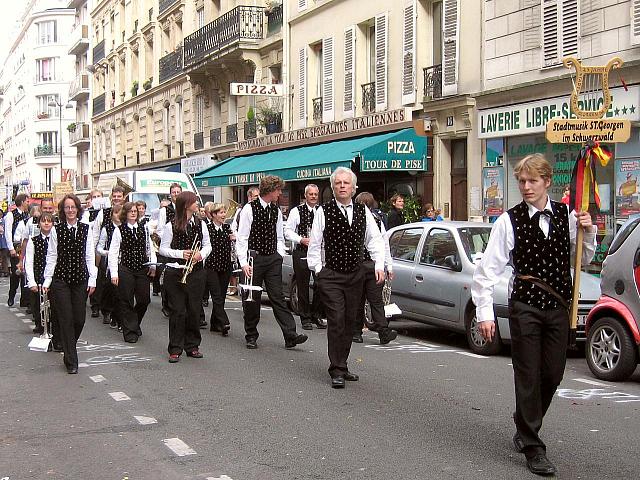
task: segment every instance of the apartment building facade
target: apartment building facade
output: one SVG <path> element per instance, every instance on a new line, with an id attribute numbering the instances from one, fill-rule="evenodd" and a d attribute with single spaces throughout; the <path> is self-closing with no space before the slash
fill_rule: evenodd
<path id="1" fill-rule="evenodd" d="M 2 95 L 0 99 L 0 144 L 2 148 L 2 165 L 0 173 L 5 197 L 10 200 L 19 191 L 30 193 L 52 192 L 53 183 L 69 179 L 75 167 L 76 149 L 70 146 L 68 126 L 74 121 L 70 108 L 65 108 L 68 103 L 68 95 L 73 69 L 73 57 L 69 56 L 69 36 L 73 23 L 73 10 L 66 9 L 67 0 L 33 0 L 26 5 L 25 11 L 20 20 L 20 28 L 5 61 L 1 75 Z"/>
<path id="2" fill-rule="evenodd" d="M 629 119 L 633 126 L 629 142 L 610 145 L 616 159 L 605 166 L 597 166 L 597 178 L 602 199 L 601 210 L 594 217 L 598 226 L 597 265 L 603 260 L 617 225 L 631 214 L 640 212 L 639 191 L 635 188 L 640 170 L 640 131 L 638 127 L 640 120 L 640 2 L 636 0 L 612 2 L 596 0 L 528 0 L 484 1 L 485 15 L 483 49 L 483 90 L 476 98 L 478 110 L 478 135 L 482 142 L 483 160 L 483 202 L 488 216 L 494 216 L 521 200 L 512 172 L 515 163 L 529 153 L 541 152 L 552 162 L 554 173 L 551 196 L 560 201 L 565 185 L 569 183 L 572 168 L 581 144 L 549 144 L 545 138 L 545 124 L 551 118 L 572 116 L 569 100 L 575 84 L 575 71 L 565 68 L 561 62 L 564 57 L 571 56 L 581 60 L 584 65 L 605 65 L 616 55 L 624 61 L 624 66 L 608 75 L 613 100 L 606 117 Z M 602 102 L 602 94 L 595 94 L 594 102 Z M 583 99 L 588 109 L 594 109 L 592 104 Z"/>

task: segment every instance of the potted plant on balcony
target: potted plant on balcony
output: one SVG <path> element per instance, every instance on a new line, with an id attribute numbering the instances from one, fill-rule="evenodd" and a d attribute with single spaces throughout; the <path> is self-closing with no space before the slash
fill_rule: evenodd
<path id="1" fill-rule="evenodd" d="M 265 3 L 264 13 L 268 16 L 271 14 L 274 9 L 275 8 L 281 5 L 281 0 L 266 0 Z"/>
<path id="2" fill-rule="evenodd" d="M 132 84 L 131 91 L 131 96 L 134 97 L 137 95 L 139 86 L 139 82 L 136 80 L 134 80 Z"/>
<path id="3" fill-rule="evenodd" d="M 267 135 L 269 134 L 278 133 L 280 130 L 280 112 L 274 108 L 270 106 L 260 106 L 258 109 L 257 121 L 260 127 L 265 130 Z"/>
<path id="4" fill-rule="evenodd" d="M 148 78 L 143 84 L 143 87 L 145 91 L 149 90 L 152 86 L 153 81 L 153 77 Z"/>
<path id="5" fill-rule="evenodd" d="M 46 112 L 41 112 L 37 114 L 37 118 L 40 119 L 45 119 L 49 118 L 49 114 Z"/>
<path id="6" fill-rule="evenodd" d="M 71 133 L 75 132 L 77 124 L 74 122 L 72 123 L 70 123 L 67 127 L 68 132 Z"/>

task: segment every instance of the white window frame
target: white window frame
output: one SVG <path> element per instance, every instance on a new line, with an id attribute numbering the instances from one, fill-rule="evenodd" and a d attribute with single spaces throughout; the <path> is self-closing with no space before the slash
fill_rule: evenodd
<path id="1" fill-rule="evenodd" d="M 44 58 L 36 59 L 36 82 L 48 82 L 56 80 L 56 57 L 50 57 Z M 44 66 L 47 61 L 49 64 L 49 74 L 46 78 L 44 75 Z"/>
<path id="2" fill-rule="evenodd" d="M 47 20 L 45 21 L 39 22 L 36 24 L 37 28 L 37 45 L 43 45 L 57 43 L 57 20 Z"/>

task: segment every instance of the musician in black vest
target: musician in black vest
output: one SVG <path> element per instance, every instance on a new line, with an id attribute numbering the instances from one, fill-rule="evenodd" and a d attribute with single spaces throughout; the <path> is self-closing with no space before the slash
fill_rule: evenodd
<path id="1" fill-rule="evenodd" d="M 92 231 L 93 231 L 94 223 L 101 211 L 103 199 L 103 192 L 97 189 L 92 189 L 87 198 L 87 203 L 88 208 L 84 209 L 83 216 L 80 221 L 89 224 Z M 100 313 L 100 305 L 99 301 L 100 291 L 98 287 L 99 282 L 97 279 L 97 288 L 93 295 L 90 296 L 89 300 L 91 308 L 91 318 L 98 318 Z"/>
<path id="2" fill-rule="evenodd" d="M 283 333 L 286 348 L 292 348 L 306 341 L 308 337 L 303 334 L 297 334 L 295 321 L 285 302 L 282 287 L 282 263 L 285 252 L 282 214 L 276 203 L 284 186 L 284 182 L 279 176 L 267 175 L 261 179 L 258 198 L 243 207 L 240 216 L 236 244 L 237 257 L 246 280 L 250 278 L 253 285 L 261 286 L 263 282 L 272 306 L 274 315 Z M 259 335 L 257 328 L 260 318 L 260 304 L 261 292 L 248 291 L 247 295 L 252 295 L 253 301 L 244 301 L 245 295 L 243 295 L 243 305 L 246 346 L 250 349 L 256 349 Z M 248 256 L 253 257 L 253 268 L 249 265 Z"/>
<path id="3" fill-rule="evenodd" d="M 44 332 L 40 309 L 40 289 L 44 281 L 44 272 L 50 233 L 53 226 L 53 216 L 49 213 L 44 213 L 39 218 L 38 222 L 39 230 L 37 235 L 30 237 L 26 244 L 24 260 L 24 264 L 27 287 L 30 291 L 31 308 L 33 315 L 35 326 L 32 333 L 41 334 Z"/>
<path id="4" fill-rule="evenodd" d="M 369 253 L 365 250 L 362 265 L 364 281 L 364 286 L 352 339 L 353 343 L 363 343 L 362 332 L 365 320 L 365 303 L 368 302 L 371 322 L 369 329 L 378 333 L 380 344 L 387 344 L 397 337 L 397 332 L 389 328 L 389 323 L 384 311 L 383 290 L 384 284 L 377 283 L 373 261 Z M 394 277 L 392 262 L 388 240 L 385 235 L 386 231 L 381 218 L 376 212 L 377 205 L 372 194 L 368 192 L 360 192 L 355 199 L 356 203 L 365 205 L 371 212 L 376 224 L 383 237 L 385 257 L 384 263 L 386 274 L 391 281 Z"/>
<path id="5" fill-rule="evenodd" d="M 60 221 L 51 231 L 45 267 L 43 290 L 50 291 L 51 303 L 58 322 L 60 337 L 64 353 L 64 363 L 69 374 L 78 374 L 78 359 L 76 345 L 84 326 L 87 294 L 91 295 L 95 288 L 97 269 L 95 265 L 94 241 L 89 226 L 78 221 L 82 214 L 81 202 L 76 195 L 68 194 L 61 201 L 58 208 Z"/>
<path id="6" fill-rule="evenodd" d="M 168 259 L 164 276 L 164 287 L 170 312 L 169 323 L 169 341 L 168 350 L 170 363 L 178 362 L 183 351 L 190 357 L 199 358 L 203 356 L 199 349 L 201 338 L 199 323 L 202 306 L 202 294 L 206 281 L 206 273 L 203 267 L 203 262 L 211 252 L 211 247 L 208 229 L 202 221 L 195 215 L 199 208 L 196 195 L 192 192 L 187 191 L 180 194 L 176 200 L 176 214 L 174 219 L 164 227 L 159 253 Z M 193 266 L 191 271 L 186 278 L 186 284 L 180 282 L 185 273 L 184 268 L 177 268 L 188 264 L 190 260 Z M 199 251 L 192 247 L 200 245 Z"/>
<path id="7" fill-rule="evenodd" d="M 210 320 L 210 332 L 219 332 L 226 337 L 230 328 L 229 320 L 225 310 L 226 295 L 232 271 L 231 254 L 232 242 L 235 238 L 229 224 L 225 223 L 226 215 L 226 206 L 221 203 L 208 202 L 205 207 L 209 222 L 205 222 L 208 228 L 212 249 L 212 253 L 206 258 L 205 267 L 207 277 L 205 291 L 207 300 L 210 294 L 212 301 L 212 310 Z"/>
<path id="8" fill-rule="evenodd" d="M 328 353 L 330 362 L 329 371 L 332 380 L 331 384 L 333 388 L 344 388 L 345 381 L 358 381 L 358 375 L 351 373 L 348 368 L 347 363 L 352 341 L 352 335 L 363 288 L 363 265 L 365 248 L 373 258 L 376 282 L 382 284 L 384 280 L 384 243 L 380 232 L 368 208 L 364 205 L 351 202 L 356 190 L 357 177 L 349 168 L 339 167 L 331 174 L 330 180 L 335 198 L 319 207 L 314 218 L 307 257 L 308 267 L 316 272 L 316 280 L 325 305 L 327 320 Z M 325 266 L 323 266 L 321 252 L 324 243 Z"/>
<path id="9" fill-rule="evenodd" d="M 541 154 L 532 154 L 522 159 L 513 169 L 523 201 L 500 216 L 495 223 L 488 244 L 475 272 L 471 290 L 476 309 L 479 332 L 488 341 L 492 341 L 496 330 L 492 296 L 494 287 L 499 281 L 507 264 L 511 263 L 514 269 L 513 287 L 510 296 L 510 316 L 509 320 L 516 401 L 514 447 L 525 455 L 529 470 L 535 474 L 548 475 L 555 473 L 555 468 L 546 456 L 546 447 L 539 435 L 542 422 L 564 373 L 569 331 L 568 305 L 571 300 L 572 281 L 570 267 L 578 225 L 585 230 L 583 245 L 583 263 L 588 264 L 594 255 L 596 229 L 588 212 L 569 212 L 565 204 L 551 200 L 548 195 L 552 177 L 552 167 Z"/>
<path id="10" fill-rule="evenodd" d="M 100 259 L 98 267 L 98 278 L 97 283 L 103 281 L 102 290 L 102 298 L 100 304 L 101 311 L 103 316 L 103 324 L 109 324 L 111 328 L 122 330 L 122 322 L 119 305 L 119 293 L 117 288 L 112 284 L 110 274 L 108 262 L 108 256 L 113 234 L 120 224 L 120 216 L 122 209 L 122 205 L 118 204 L 110 207 L 110 221 L 105 223 L 101 231 L 99 240 L 96 248 L 96 252 Z"/>
<path id="11" fill-rule="evenodd" d="M 239 206 L 236 210 L 231 223 L 231 230 L 234 235 L 237 236 L 240 214 L 242 210 L 243 206 Z M 259 188 L 255 186 L 250 186 L 246 192 L 247 200 L 247 204 L 257 199 L 259 195 Z M 237 288 L 238 280 L 238 275 L 232 275 L 230 282 L 230 286 L 229 293 L 234 294 L 238 292 Z M 234 269 L 237 265 L 237 258 L 235 240 L 232 245 L 233 251 L 233 259 Z"/>
<path id="12" fill-rule="evenodd" d="M 129 343 L 136 343 L 142 334 L 141 323 L 150 302 L 150 294 L 149 281 L 155 274 L 155 265 L 149 266 L 143 265 L 148 262 L 156 263 L 156 256 L 151 247 L 150 235 L 145 225 L 138 222 L 139 214 L 135 203 L 127 201 L 120 212 L 120 224 L 113 232 L 108 253 L 108 261 L 111 283 L 118 289 L 118 316 L 121 321 L 124 340 Z"/>
<path id="13" fill-rule="evenodd" d="M 176 213 L 176 204 L 177 198 L 182 192 L 182 186 L 177 183 L 172 183 L 170 186 L 170 198 L 171 202 L 165 206 L 160 208 L 159 212 L 158 221 L 156 229 L 156 233 L 161 240 L 166 225 L 174 220 Z M 161 265 L 156 272 L 157 274 L 154 280 L 154 291 L 160 291 L 162 296 L 162 314 L 167 317 L 171 314 L 168 307 L 167 297 L 164 293 L 164 287 L 160 283 L 161 274 L 165 266 Z M 160 263 L 166 263 L 167 260 L 159 251 L 157 257 Z"/>
<path id="14" fill-rule="evenodd" d="M 317 289 L 315 290 L 312 304 L 310 304 L 309 295 L 310 277 L 312 273 L 309 269 L 306 259 L 310 234 L 315 212 L 318 206 L 319 192 L 317 185 L 307 184 L 304 191 L 305 202 L 291 209 L 285 227 L 285 237 L 295 244 L 292 256 L 298 300 L 298 307 L 302 328 L 310 331 L 314 322 L 319 329 L 327 328 L 321 319 L 320 306 L 320 296 Z"/>
<path id="15" fill-rule="evenodd" d="M 13 306 L 16 292 L 20 283 L 20 277 L 18 269 L 19 259 L 19 254 L 16 250 L 16 246 L 20 245 L 18 238 L 14 243 L 14 238 L 18 225 L 26 218 L 28 218 L 28 195 L 22 193 L 16 196 L 14 202 L 16 207 L 13 211 L 9 211 L 5 216 L 5 228 L 4 235 L 10 255 L 10 283 L 8 301 L 7 303 L 9 307 Z"/>
<path id="16" fill-rule="evenodd" d="M 14 236 L 14 244 L 19 243 L 21 252 L 19 256 L 18 269 L 20 273 L 20 307 L 26 308 L 26 314 L 31 314 L 31 293 L 28 287 L 24 267 L 24 257 L 26 250 L 26 245 L 29 239 L 36 234 L 39 229 L 38 224 L 41 213 L 41 209 L 39 205 L 35 204 L 30 206 L 28 216 L 23 219 L 17 226 Z"/>

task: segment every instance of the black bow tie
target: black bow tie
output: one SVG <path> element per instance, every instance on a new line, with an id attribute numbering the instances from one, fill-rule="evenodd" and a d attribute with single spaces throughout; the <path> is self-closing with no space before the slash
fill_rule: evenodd
<path id="1" fill-rule="evenodd" d="M 538 219 L 538 221 L 542 214 L 543 215 L 548 217 L 551 221 L 554 217 L 554 215 L 552 211 L 548 209 L 544 209 L 544 210 L 536 212 L 533 216 L 533 218 Z"/>

